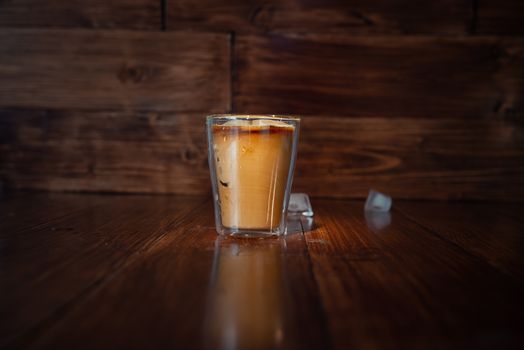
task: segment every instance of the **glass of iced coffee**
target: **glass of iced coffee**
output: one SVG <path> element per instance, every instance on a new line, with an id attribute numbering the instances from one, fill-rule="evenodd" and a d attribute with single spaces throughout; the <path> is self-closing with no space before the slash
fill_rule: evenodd
<path id="1" fill-rule="evenodd" d="M 247 236 L 280 235 L 286 233 L 286 216 L 293 175 L 298 138 L 300 119 L 292 117 L 268 115 L 212 115 L 207 117 L 207 128 L 209 152 L 209 163 L 214 197 L 216 226 L 218 234 Z"/>

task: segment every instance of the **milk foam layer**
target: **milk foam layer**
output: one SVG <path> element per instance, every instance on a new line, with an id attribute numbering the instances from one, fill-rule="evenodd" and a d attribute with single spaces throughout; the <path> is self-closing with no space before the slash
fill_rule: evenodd
<path id="1" fill-rule="evenodd" d="M 260 128 L 269 127 L 274 127 L 294 129 L 294 126 L 277 120 L 261 119 L 248 120 L 243 119 L 231 120 L 219 126 L 232 127 L 262 127 Z"/>

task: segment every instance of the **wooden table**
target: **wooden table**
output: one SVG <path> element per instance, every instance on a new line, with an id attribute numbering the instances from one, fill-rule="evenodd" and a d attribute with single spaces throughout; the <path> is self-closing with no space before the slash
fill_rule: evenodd
<path id="1" fill-rule="evenodd" d="M 211 200 L 200 197 L 166 196 L 123 196 L 68 194 L 19 194 L 0 200 L 0 347 L 11 348 L 201 348 L 251 349 L 264 348 L 324 349 L 411 348 L 516 348 L 524 346 L 523 318 L 524 304 L 524 222 L 521 204 L 496 204 L 425 202 L 395 202 L 391 215 L 365 216 L 362 201 L 312 199 L 315 212 L 314 222 L 290 220 L 291 234 L 282 239 L 221 239 L 215 234 Z"/>

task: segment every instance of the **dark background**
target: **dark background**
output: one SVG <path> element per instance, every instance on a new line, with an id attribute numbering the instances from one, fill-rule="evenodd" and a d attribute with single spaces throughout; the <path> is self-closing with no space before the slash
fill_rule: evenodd
<path id="1" fill-rule="evenodd" d="M 294 114 L 304 117 L 294 189 L 316 196 L 365 197 L 370 186 L 399 198 L 442 199 L 522 200 L 524 193 L 524 133 L 522 124 L 524 72 L 524 2 L 519 0 L 491 1 L 480 0 L 396 1 L 324 1 L 98 0 L 0 0 L 0 182 L 4 191 L 15 189 L 145 193 L 210 193 L 203 117 L 214 112 Z"/>

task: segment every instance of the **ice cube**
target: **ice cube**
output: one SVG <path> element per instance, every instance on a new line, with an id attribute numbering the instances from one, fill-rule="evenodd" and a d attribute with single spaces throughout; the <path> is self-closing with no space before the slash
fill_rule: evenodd
<path id="1" fill-rule="evenodd" d="M 369 192 L 365 205 L 365 211 L 386 212 L 390 210 L 392 203 L 392 199 L 388 196 L 372 189 Z"/>
<path id="2" fill-rule="evenodd" d="M 292 215 L 301 215 L 305 216 L 310 217 L 314 215 L 310 201 L 308 195 L 304 193 L 291 193 L 288 208 L 288 213 Z"/>

